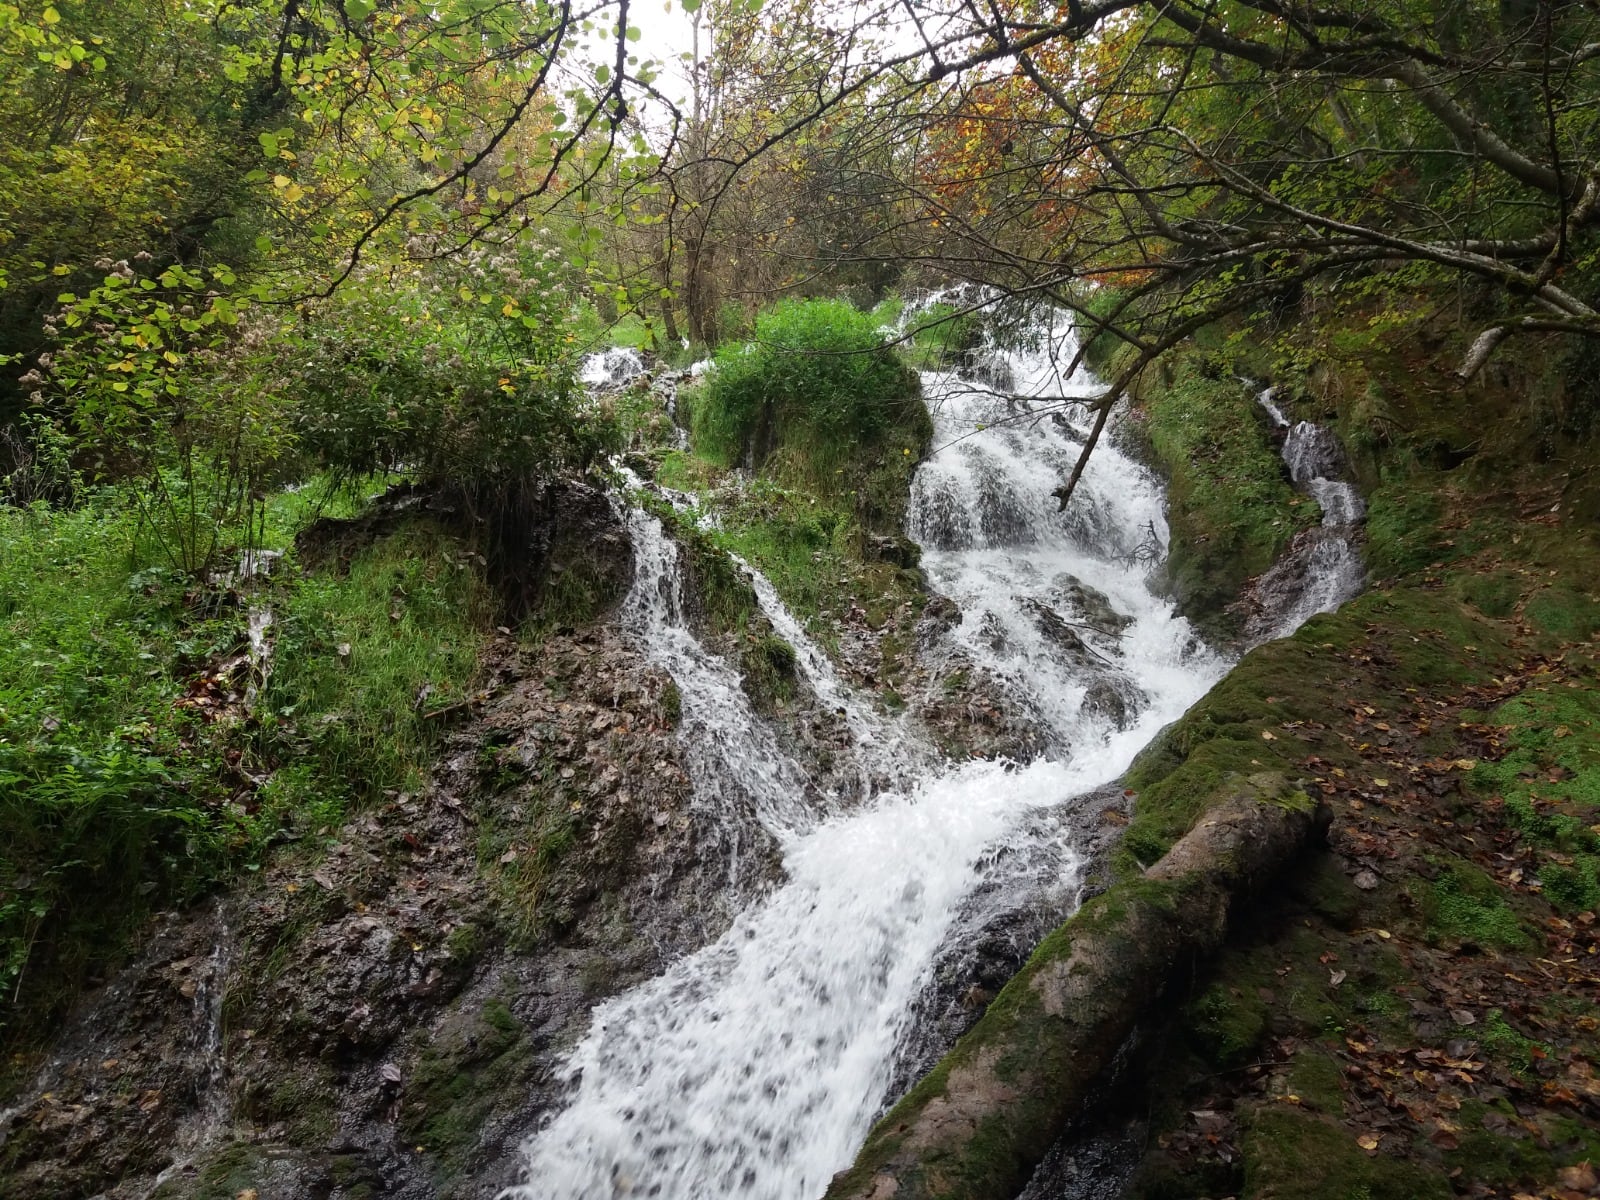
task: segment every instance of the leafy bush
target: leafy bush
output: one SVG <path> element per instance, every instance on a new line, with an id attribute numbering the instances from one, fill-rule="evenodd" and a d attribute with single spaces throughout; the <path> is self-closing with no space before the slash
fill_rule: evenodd
<path id="1" fill-rule="evenodd" d="M 849 490 L 848 468 L 877 450 L 892 450 L 915 458 L 931 433 L 931 424 L 921 400 L 918 381 L 886 345 L 876 320 L 840 300 L 787 301 L 757 318 L 755 341 L 724 346 L 715 357 L 715 369 L 692 409 L 693 432 L 698 452 L 727 466 L 741 461 L 759 467 L 781 451 L 781 470 L 829 495 Z"/>
<path id="2" fill-rule="evenodd" d="M 418 245 L 418 262 L 356 273 L 333 297 L 303 304 L 292 314 L 250 307 L 231 271 L 162 267 L 147 254 L 132 262 L 106 263 L 105 281 L 82 296 L 63 294 L 64 308 L 44 327 L 57 343 L 24 378 L 38 411 L 62 413 L 75 440 L 74 455 L 102 482 L 124 485 L 142 513 L 138 531 L 172 566 L 196 578 L 208 573 L 228 548 L 249 540 L 265 497 L 278 487 L 324 469 L 345 478 L 403 470 L 427 486 L 455 487 L 474 500 L 568 468 L 582 470 L 621 445 L 620 426 L 609 405 L 592 403 L 578 382 L 569 267 L 533 232 L 496 244 L 481 244 L 463 255 L 434 260 Z"/>
<path id="3" fill-rule="evenodd" d="M 486 247 L 397 281 L 390 272 L 364 276 L 281 339 L 293 353 L 281 368 L 281 347 L 272 354 L 276 377 L 263 381 L 270 390 L 292 390 L 300 396 L 293 421 L 302 452 L 319 466 L 355 475 L 403 468 L 428 485 L 517 479 L 567 468 L 583 469 L 620 445 L 614 414 L 588 400 L 577 377 L 578 356 L 564 296 L 571 294 L 566 269 L 537 246 Z"/>

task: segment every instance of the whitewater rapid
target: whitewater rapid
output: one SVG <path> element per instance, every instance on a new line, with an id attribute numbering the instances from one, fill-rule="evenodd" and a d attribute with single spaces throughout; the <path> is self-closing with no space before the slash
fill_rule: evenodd
<path id="1" fill-rule="evenodd" d="M 1040 813 L 1117 777 L 1147 740 L 1202 695 L 1227 667 L 1149 585 L 1167 540 L 1160 485 L 1111 444 L 1096 451 L 1071 512 L 1061 513 L 1052 494 L 1081 445 L 1083 412 L 1065 406 L 1098 390 L 1090 377 L 1062 378 L 1056 364 L 1071 356 L 1071 332 L 1057 317 L 1022 348 L 989 347 L 1004 392 L 946 372 L 923 376 L 939 448 L 916 475 L 908 523 L 933 589 L 953 601 L 961 616 L 928 651 L 936 665 L 979 672 L 1046 732 L 1044 752 L 1031 762 L 941 760 L 910 722 L 889 717 L 845 685 L 762 579 L 756 594 L 774 626 L 796 645 L 798 664 L 815 692 L 843 710 L 862 756 L 890 756 L 902 785 L 845 806 L 807 780 L 739 690 L 737 670 L 698 642 L 684 620 L 679 552 L 652 515 L 631 512 L 637 571 L 623 620 L 640 645 L 679 685 L 695 800 L 738 848 L 762 832 L 781 847 L 784 879 L 756 897 L 722 937 L 645 984 L 601 1004 L 566 1066 L 570 1103 L 527 1141 L 525 1182 L 507 1195 L 528 1200 L 590 1200 L 637 1195 L 682 1200 L 736 1195 L 754 1200 L 812 1200 L 852 1158 L 887 1095 L 920 995 L 965 903 L 998 876 L 1003 849 L 1043 852 L 1068 890 L 1076 886 L 1080 858 Z"/>

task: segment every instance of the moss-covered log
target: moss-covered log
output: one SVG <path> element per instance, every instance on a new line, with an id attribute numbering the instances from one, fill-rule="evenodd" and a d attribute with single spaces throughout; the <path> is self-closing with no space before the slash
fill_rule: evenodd
<path id="1" fill-rule="evenodd" d="M 1234 902 L 1277 873 L 1326 825 L 1323 811 L 1276 773 L 1235 779 L 1215 806 L 1141 878 L 1121 884 L 1092 901 L 1046 939 L 968 1035 L 874 1129 L 854 1166 L 834 1179 L 826 1200 L 875 1200 L 956 1197 L 966 1200 L 1008 1200 L 1019 1192 L 1045 1153 L 1080 1112 L 1086 1096 L 1127 1039 L 1141 1013 L 1163 990 L 1178 967 L 1221 943 Z"/>

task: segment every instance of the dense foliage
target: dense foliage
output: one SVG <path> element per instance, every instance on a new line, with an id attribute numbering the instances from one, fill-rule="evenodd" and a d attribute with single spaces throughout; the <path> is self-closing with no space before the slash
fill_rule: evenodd
<path id="1" fill-rule="evenodd" d="M 834 476 L 850 463 L 899 439 L 901 455 L 918 456 L 930 432 L 917 379 L 894 354 L 874 318 L 841 301 L 785 301 L 758 318 L 753 342 L 727 344 L 717 354 L 713 373 L 692 407 L 696 449 L 723 464 L 748 462 L 759 467 L 775 454 L 784 456 L 790 470 L 835 491 Z"/>

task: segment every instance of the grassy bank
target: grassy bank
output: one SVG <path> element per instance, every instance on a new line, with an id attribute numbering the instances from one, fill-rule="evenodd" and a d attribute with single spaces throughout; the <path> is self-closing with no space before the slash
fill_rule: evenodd
<path id="1" fill-rule="evenodd" d="M 910 480 L 931 436 L 931 422 L 914 375 L 884 342 L 879 320 L 839 302 L 810 301 L 780 306 L 758 318 L 753 342 L 723 347 L 709 376 L 679 395 L 694 434 L 690 449 L 659 452 L 653 465 L 660 484 L 692 495 L 700 511 L 715 516 L 705 529 L 675 517 L 681 539 L 702 559 L 710 552 L 739 555 L 766 574 L 788 607 L 822 645 L 835 652 L 852 629 L 867 631 L 875 664 L 864 669 L 894 703 L 894 682 L 907 656 L 909 630 L 925 598 L 916 566 L 918 550 L 902 533 Z M 717 585 L 719 568 L 706 561 L 708 601 L 722 627 L 739 628 L 748 618 L 738 587 Z M 757 675 L 768 674 L 758 653 L 752 660 Z"/>
<path id="2" fill-rule="evenodd" d="M 1510 364 L 1494 383 L 1454 389 L 1409 348 L 1332 357 L 1330 352 L 1284 377 L 1291 413 L 1338 427 L 1371 505 L 1366 549 L 1372 590 L 1288 639 L 1260 647 L 1140 758 L 1127 779 L 1138 804 L 1109 881 L 1134 878 L 1238 779 L 1266 769 L 1281 772 L 1327 800 L 1335 815 L 1328 848 L 1299 866 L 1234 927 L 1227 951 L 1184 984 L 1145 1042 L 1149 1074 L 1123 1108 L 1149 1116 L 1148 1150 L 1130 1194 L 1154 1200 L 1230 1195 L 1306 1200 L 1588 1194 L 1584 1164 L 1600 1153 L 1600 976 L 1591 969 L 1600 878 L 1594 827 L 1600 819 L 1599 570 L 1592 432 L 1574 417 L 1583 380 L 1567 380 L 1559 346 Z M 1203 489 L 1185 488 L 1160 429 L 1180 394 L 1192 428 L 1228 423 L 1232 401 L 1212 402 L 1178 377 L 1172 395 L 1142 394 L 1152 442 L 1174 472 L 1174 501 L 1216 511 Z M 1222 549 L 1231 571 L 1250 542 L 1269 543 L 1277 527 L 1263 516 Z M 1180 516 L 1175 539 L 1197 527 Z"/>
<path id="3" fill-rule="evenodd" d="M 112 494 L 74 511 L 0 509 L 0 834 L 9 850 L 0 866 L 0 980 L 5 990 L 4 1040 L 14 1043 L 43 1035 L 43 1017 L 69 1002 L 83 982 L 121 957 L 151 911 L 188 900 L 240 872 L 256 871 L 278 839 L 309 838 L 336 825 L 352 807 L 420 781 L 435 737 L 429 714 L 465 696 L 476 672 L 478 640 L 491 612 L 477 560 L 451 535 L 422 519 L 356 548 L 348 559 L 314 575 L 299 570 L 291 534 L 309 516 L 304 493 L 280 497 L 265 523 L 268 547 L 285 553 L 270 576 L 245 582 L 197 583 L 153 563 L 141 544 L 137 514 Z M 266 670 L 250 654 L 250 611 L 271 612 L 274 653 Z"/>

